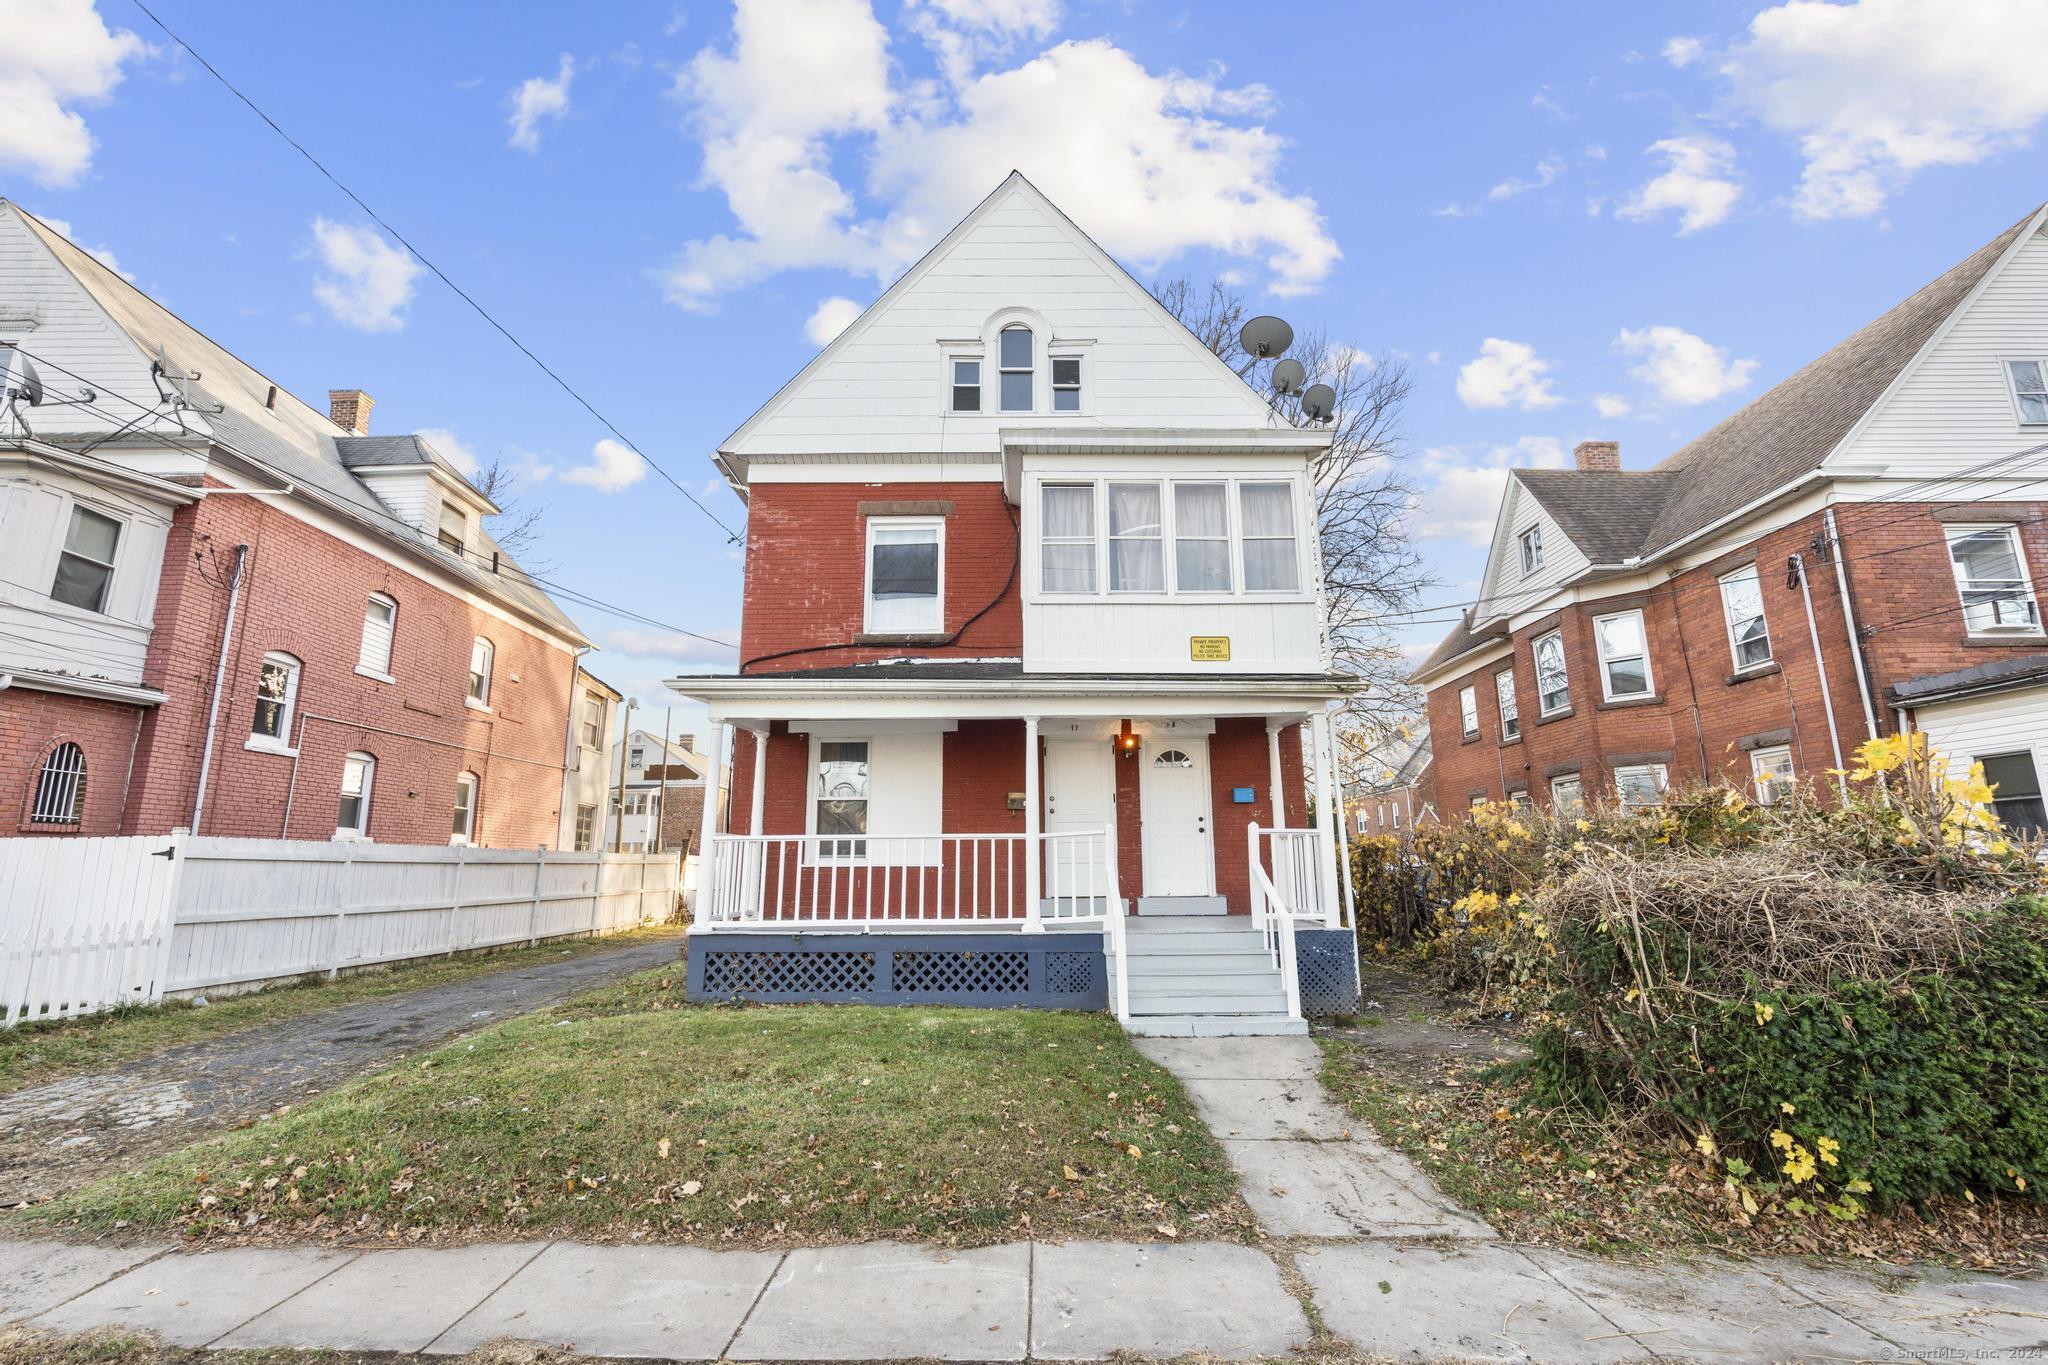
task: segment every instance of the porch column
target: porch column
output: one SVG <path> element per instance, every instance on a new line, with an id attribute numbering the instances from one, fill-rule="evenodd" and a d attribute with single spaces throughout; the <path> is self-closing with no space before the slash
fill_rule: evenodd
<path id="1" fill-rule="evenodd" d="M 757 837 L 764 833 L 764 801 L 768 739 L 770 727 L 749 728 L 754 738 L 754 759 L 751 792 L 751 803 L 749 833 Z"/>
<path id="2" fill-rule="evenodd" d="M 1283 722 L 1269 719 L 1266 727 L 1268 736 L 1271 829 L 1284 829 L 1289 827 L 1284 804 L 1280 734 L 1284 726 Z"/>
<path id="3" fill-rule="evenodd" d="M 1028 932 L 1042 932 L 1040 892 L 1042 838 L 1041 833 L 1039 753 L 1039 716 L 1024 717 L 1025 733 L 1025 889 L 1026 903 L 1023 929 Z"/>
<path id="4" fill-rule="evenodd" d="M 1336 882 L 1335 843 L 1332 833 L 1332 824 L 1339 819 L 1333 797 L 1331 765 L 1327 756 L 1331 751 L 1329 718 L 1327 711 L 1316 711 L 1310 718 L 1311 734 L 1316 761 L 1317 840 L 1320 854 L 1321 873 L 1319 877 L 1323 891 L 1324 923 L 1329 927 L 1336 927 L 1338 892 Z"/>
<path id="5" fill-rule="evenodd" d="M 1328 752 L 1335 796 L 1335 821 L 1338 877 L 1341 883 L 1345 922 L 1355 927 L 1355 894 L 1350 866 L 1348 817 L 1344 807 L 1339 754 L 1339 742 L 1335 734 L 1335 726 L 1329 726 Z"/>

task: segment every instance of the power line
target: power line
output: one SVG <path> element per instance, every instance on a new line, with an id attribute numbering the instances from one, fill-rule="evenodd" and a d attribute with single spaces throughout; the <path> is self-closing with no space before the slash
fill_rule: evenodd
<path id="1" fill-rule="evenodd" d="M 334 174 L 325 165 L 164 22 L 140 0 L 132 0 L 136 8 L 203 67 L 210 75 L 268 125 L 273 131 L 462 300 L 576 402 L 726 534 L 729 544 L 740 544 L 743 538 L 679 481 L 639 448 L 621 429 L 420 250 Z"/>

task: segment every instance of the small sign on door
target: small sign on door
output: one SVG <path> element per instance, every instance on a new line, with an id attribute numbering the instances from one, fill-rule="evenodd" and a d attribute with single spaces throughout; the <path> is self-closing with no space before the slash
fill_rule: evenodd
<path id="1" fill-rule="evenodd" d="M 1228 662 L 1231 658 L 1230 637 L 1214 637 L 1196 636 L 1191 638 L 1191 661 Z"/>

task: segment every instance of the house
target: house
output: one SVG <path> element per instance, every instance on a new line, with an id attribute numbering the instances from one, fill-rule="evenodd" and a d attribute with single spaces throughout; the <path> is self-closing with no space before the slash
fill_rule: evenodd
<path id="1" fill-rule="evenodd" d="M 1420 822 L 1436 820 L 1435 791 L 1429 731 L 1425 722 L 1409 722 L 1393 728 L 1366 749 L 1361 766 L 1364 775 L 1347 793 L 1345 807 L 1351 835 L 1361 837 L 1392 835 L 1406 840 Z"/>
<path id="2" fill-rule="evenodd" d="M 317 409 L 215 343 L 20 207 L 0 200 L 0 349 L 10 393 L 0 427 L 0 786 L 9 809 L 0 834 L 161 834 L 182 826 L 210 836 L 536 846 L 558 841 L 578 658 L 590 641 L 482 528 L 493 503 L 417 435 L 371 435 L 369 395 L 339 388 Z"/>
<path id="3" fill-rule="evenodd" d="M 2048 770 L 2048 651 L 2036 589 L 2048 562 L 2043 491 L 2048 465 L 2048 207 L 2043 207 L 1731 417 L 1648 470 L 1623 470 L 1615 442 L 1582 442 L 1572 471 L 1514 470 L 1503 497 L 1478 600 L 1413 676 L 1427 691 L 1438 795 L 1445 813 L 1491 799 L 1569 810 L 1596 798 L 1642 804 L 1673 783 L 1730 782 L 1768 800 L 1794 778 L 1825 788 L 1866 738 L 1917 728 L 1959 768 L 1983 762 L 2008 822 L 2039 825 Z"/>
<path id="4" fill-rule="evenodd" d="M 635 729 L 611 751 L 614 773 L 624 775 L 610 796 L 606 847 L 621 847 L 643 852 L 682 848 L 694 842 L 700 830 L 704 787 L 704 756 L 694 751 L 694 736 L 665 737 L 643 729 Z M 623 830 L 618 808 L 621 796 L 624 802 Z"/>
<path id="5" fill-rule="evenodd" d="M 566 737 L 564 789 L 556 847 L 587 852 L 611 845 L 600 842 L 605 828 L 605 814 L 612 799 L 613 747 L 606 744 L 623 698 L 619 691 L 579 666 L 574 679 L 575 717 Z"/>
<path id="6" fill-rule="evenodd" d="M 1023 177 L 1014 173 L 718 448 L 715 464 L 750 508 L 738 675 L 680 677 L 669 685 L 710 708 L 709 770 L 732 773 L 731 801 L 707 800 L 700 898 L 690 944 L 691 991 L 699 998 L 908 1000 L 1102 1007 L 1147 1032 L 1300 1030 L 1302 985 L 1355 993 L 1355 964 L 1338 883 L 1333 762 L 1317 762 L 1313 797 L 1305 790 L 1303 752 L 1332 753 L 1328 709 L 1355 685 L 1332 669 L 1318 592 L 1321 572 L 1309 474 L 1328 431 L 1290 425 Z"/>

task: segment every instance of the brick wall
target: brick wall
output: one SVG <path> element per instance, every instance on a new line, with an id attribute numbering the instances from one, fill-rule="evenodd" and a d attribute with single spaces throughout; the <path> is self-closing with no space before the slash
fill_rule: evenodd
<path id="1" fill-rule="evenodd" d="M 554 846 L 559 830 L 565 743 L 574 654 L 251 497 L 221 497 L 179 511 L 171 532 L 145 679 L 171 698 L 145 720 L 124 830 L 156 834 L 190 822 L 228 593 L 224 582 L 237 543 L 250 546 L 221 705 L 202 834 L 244 837 L 326 839 L 334 834 L 343 760 L 352 751 L 377 758 L 369 825 L 370 837 L 382 842 L 446 843 L 450 837 L 456 776 L 466 770 L 479 778 L 476 842 L 498 847 Z M 267 651 L 287 652 L 302 661 L 293 734 L 301 737 L 299 759 L 247 750 L 259 670 Z M 366 598 L 375 591 L 398 601 L 390 684 L 356 674 Z M 471 641 L 479 634 L 491 640 L 495 650 L 489 712 L 465 707 Z"/>
<path id="2" fill-rule="evenodd" d="M 0 804 L 0 834 L 108 836 L 120 834 L 129 766 L 144 709 L 120 703 L 64 696 L 16 686 L 0 692 Z M 44 762 L 58 745 L 67 742 L 79 744 L 87 767 L 79 823 L 65 826 L 30 823 L 29 817 Z"/>
<path id="3" fill-rule="evenodd" d="M 1824 702 L 1831 701 L 1842 753 L 1846 756 L 1868 735 L 1833 564 L 1815 552 L 1825 528 L 1815 513 L 1650 590 L 1567 607 L 1514 632 L 1513 655 L 1435 685 L 1428 700 L 1439 811 L 1448 819 L 1467 809 L 1473 794 L 1499 801 L 1520 788 L 1547 806 L 1549 778 L 1567 769 L 1579 770 L 1587 797 L 1612 795 L 1612 768 L 1629 762 L 1665 761 L 1674 787 L 1701 780 L 1749 784 L 1751 749 L 1785 744 L 1802 776 L 1821 781 L 1836 762 Z M 1862 629 L 1879 734 L 1894 728 L 1882 694 L 1891 682 L 2043 650 L 2043 640 L 1984 642 L 1966 637 L 1942 527 L 1952 521 L 2018 520 L 2041 512 L 2036 505 L 1941 504 L 1844 506 L 1836 511 L 1855 616 Z M 1592 628 L 1593 617 L 1634 607 L 1643 609 L 1655 695 L 1646 701 L 1604 703 Z M 1735 676 L 1718 580 L 1747 562 L 1757 566 L 1773 656 L 1770 666 Z M 1563 631 L 1572 695 L 1569 712 L 1542 719 L 1535 688 L 1531 643 L 1554 628 Z M 1522 737 L 1502 741 L 1493 675 L 1513 664 Z M 2038 521 L 2021 527 L 2037 591 L 2048 568 L 2048 535 Z M 1470 741 L 1462 737 L 1458 692 L 1468 684 L 1477 687 L 1480 734 Z M 1796 552 L 1806 559 L 1814 618 L 1811 631 L 1801 590 L 1788 581 L 1787 561 Z M 1817 631 L 1823 653 L 1817 666 L 1811 641 Z"/>
<path id="4" fill-rule="evenodd" d="M 929 652 L 951 657 L 1022 656 L 1022 615 L 1016 575 L 1018 531 L 998 483 L 787 484 L 757 483 L 750 488 L 742 642 L 745 672 L 762 672 L 843 666 L 882 658 Z M 816 650 L 818 646 L 850 646 L 863 627 L 867 520 L 861 504 L 949 503 L 945 530 L 944 615 L 947 632 L 960 630 L 971 616 L 995 603 L 955 644 L 944 648 L 893 645 Z M 760 657 L 794 649 L 815 651 L 772 660 Z"/>

